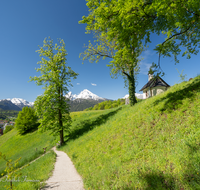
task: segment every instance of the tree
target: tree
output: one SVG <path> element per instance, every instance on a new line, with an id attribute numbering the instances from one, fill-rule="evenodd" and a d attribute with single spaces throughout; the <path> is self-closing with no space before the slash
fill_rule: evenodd
<path id="1" fill-rule="evenodd" d="M 88 33 L 94 32 L 94 36 L 96 39 L 94 47 L 90 42 L 86 51 L 82 54 L 83 60 L 88 59 L 88 57 L 90 61 L 99 60 L 101 57 L 104 58 L 108 57 L 113 59 L 108 66 L 111 68 L 111 75 L 117 76 L 117 74 L 122 74 L 128 82 L 129 90 L 130 106 L 134 105 L 137 101 L 135 95 L 135 88 L 136 76 L 139 71 L 139 65 L 140 61 L 139 57 L 146 47 L 148 42 L 150 42 L 150 35 L 156 25 L 155 26 L 157 17 L 155 9 L 152 8 L 152 0 L 122 0 L 118 1 L 114 0 L 106 1 L 108 0 L 87 0 L 87 5 L 89 9 L 89 16 L 83 16 L 80 22 L 87 24 L 86 29 Z"/>
<path id="2" fill-rule="evenodd" d="M 35 109 L 40 121 L 39 130 L 41 131 L 50 130 L 53 135 L 60 135 L 60 145 L 62 145 L 64 141 L 64 131 L 69 133 L 69 129 L 71 121 L 69 110 L 69 106 L 67 102 L 68 99 L 64 96 L 67 94 L 69 86 L 72 86 L 71 79 L 75 79 L 78 74 L 73 71 L 70 66 L 66 66 L 66 59 L 67 53 L 65 49 L 65 44 L 63 40 L 58 40 L 58 44 L 53 45 L 53 40 L 45 38 L 43 46 L 39 50 L 35 51 L 38 52 L 43 59 L 37 63 L 41 65 L 36 71 L 41 73 L 41 76 L 30 77 L 31 81 L 36 81 L 36 85 L 44 85 L 45 92 L 42 94 L 44 95 L 38 96 L 34 104 Z"/>
<path id="3" fill-rule="evenodd" d="M 30 107 L 23 107 L 22 111 L 20 111 L 16 120 L 15 119 L 15 123 L 16 129 L 17 129 L 19 134 L 24 134 L 32 130 L 37 128 L 38 126 L 38 118 L 36 114 L 34 109 Z"/>
<path id="4" fill-rule="evenodd" d="M 193 0 L 181 0 L 177 1 L 171 0 L 164 0 L 159 3 L 153 0 L 150 6 L 153 11 L 156 12 L 156 18 L 155 27 L 154 31 L 158 34 L 162 33 L 166 35 L 166 39 L 162 43 L 158 44 L 155 50 L 161 55 L 171 57 L 172 54 L 175 59 L 175 63 L 178 63 L 180 61 L 176 58 L 180 54 L 183 47 L 186 48 L 182 55 L 183 56 L 187 55 L 187 58 L 191 58 L 191 54 L 196 54 L 200 51 L 198 49 L 200 46 L 199 42 L 200 38 L 200 12 L 199 5 L 200 7 L 199 1 Z"/>
<path id="5" fill-rule="evenodd" d="M 81 23 L 85 23 L 87 24 L 86 28 L 87 32 L 96 31 L 100 32 L 102 36 L 106 35 L 109 42 L 115 39 L 117 43 L 120 47 L 134 48 L 138 48 L 143 41 L 145 47 L 150 41 L 150 34 L 155 33 L 158 35 L 162 34 L 166 35 L 165 41 L 157 45 L 155 49 L 159 54 L 158 66 L 160 70 L 160 56 L 167 56 L 171 57 L 173 55 L 175 59 L 175 63 L 179 62 L 177 58 L 181 51 L 182 46 L 186 48 L 182 55 L 183 56 L 187 55 L 187 58 L 190 58 L 191 54 L 197 54 L 200 46 L 199 39 L 200 41 L 200 16 L 199 1 L 193 0 L 164 0 L 160 1 L 156 0 L 122 0 L 118 1 L 114 0 L 106 1 L 108 0 L 87 0 L 87 5 L 89 9 L 89 16 L 83 16 Z"/>
<path id="6" fill-rule="evenodd" d="M 102 33 L 97 33 L 95 36 L 96 40 L 94 41 L 96 45 L 89 44 L 89 45 L 85 47 L 87 48 L 84 52 L 80 54 L 80 58 L 81 56 L 83 60 L 89 59 L 90 62 L 94 62 L 94 61 L 98 62 L 100 58 L 110 58 L 113 60 L 106 66 L 110 67 L 111 76 L 112 78 L 116 78 L 120 75 L 119 74 L 123 76 L 125 80 L 125 84 L 127 87 L 127 80 L 128 82 L 129 92 L 130 102 L 130 106 L 134 105 L 137 101 L 135 95 L 135 89 L 136 75 L 138 74 L 139 68 L 139 61 L 140 61 L 139 57 L 142 52 L 144 49 L 141 42 L 139 46 L 135 48 L 130 45 L 125 46 L 127 45 L 120 46 L 116 38 L 111 41 L 107 40 L 109 39 L 107 35 Z"/>
<path id="7" fill-rule="evenodd" d="M 5 134 L 15 128 L 13 127 L 15 126 L 9 125 L 7 125 L 4 131 L 3 130 L 4 134 Z"/>

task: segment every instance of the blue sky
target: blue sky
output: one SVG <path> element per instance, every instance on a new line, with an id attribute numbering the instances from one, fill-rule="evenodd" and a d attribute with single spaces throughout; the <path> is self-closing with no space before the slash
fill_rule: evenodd
<path id="1" fill-rule="evenodd" d="M 42 46 L 44 38 L 50 36 L 56 43 L 58 38 L 64 39 L 66 45 L 66 49 L 68 53 L 67 60 L 68 65 L 76 72 L 80 74 L 73 82 L 73 86 L 70 90 L 74 94 L 79 94 L 82 90 L 87 89 L 101 97 L 112 99 L 116 99 L 121 98 L 128 93 L 128 89 L 124 87 L 124 82 L 123 78 L 111 79 L 109 69 L 106 65 L 112 60 L 107 59 L 96 64 L 92 64 L 87 61 L 83 64 L 78 55 L 84 51 L 83 44 L 87 45 L 89 40 L 93 40 L 93 36 L 89 34 L 85 34 L 85 29 L 86 25 L 77 23 L 84 15 L 88 15 L 88 9 L 84 0 L 75 0 L 71 1 L 61 0 L 36 0 L 32 1 L 22 0 L 8 0 L 6 1 L 0 1 L 0 89 L 0 99 L 13 98 L 22 98 L 33 103 L 37 96 L 43 93 L 42 87 L 37 85 L 33 82 L 29 82 L 29 77 L 37 74 L 34 68 L 38 67 L 37 63 L 40 59 L 39 54 L 35 51 L 39 49 L 38 45 Z M 195 76 L 200 73 L 199 55 L 193 55 L 191 59 L 179 56 L 180 63 L 175 65 L 173 58 L 161 58 L 161 68 L 167 74 L 162 78 L 171 86 L 179 82 L 180 79 L 176 67 L 180 73 L 184 69 L 183 74 L 187 74 L 187 80 Z M 158 63 L 158 56 L 153 50 L 156 44 L 163 42 L 165 36 L 159 36 L 152 34 L 152 42 L 146 52 L 143 53 L 143 59 L 140 66 L 141 70 L 138 76 L 138 84 L 136 88 L 136 93 L 142 93 L 138 91 L 148 82 L 147 72 L 152 62 Z"/>

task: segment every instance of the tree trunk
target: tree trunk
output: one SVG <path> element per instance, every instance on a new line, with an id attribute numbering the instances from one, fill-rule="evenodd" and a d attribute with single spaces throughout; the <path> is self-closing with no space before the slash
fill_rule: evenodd
<path id="1" fill-rule="evenodd" d="M 64 140 L 63 127 L 62 118 L 62 114 L 60 108 L 59 110 L 59 120 L 60 130 L 61 128 L 60 133 L 60 146 L 63 144 Z"/>
<path id="2" fill-rule="evenodd" d="M 64 142 L 64 134 L 63 129 L 62 114 L 61 109 L 58 109 L 59 113 L 59 118 L 60 132 L 60 146 L 62 146 Z M 60 87 L 59 90 L 60 100 L 59 100 L 62 104 L 62 93 L 63 95 L 62 90 Z"/>
<path id="3" fill-rule="evenodd" d="M 62 146 L 64 142 L 63 129 L 60 131 L 60 146 Z"/>
<path id="4" fill-rule="evenodd" d="M 135 84 L 134 71 L 132 68 L 129 73 L 130 74 L 128 74 L 124 72 L 123 72 L 127 77 L 129 84 L 129 102 L 130 106 L 133 106 L 136 102 L 137 104 L 137 101 L 135 95 Z"/>

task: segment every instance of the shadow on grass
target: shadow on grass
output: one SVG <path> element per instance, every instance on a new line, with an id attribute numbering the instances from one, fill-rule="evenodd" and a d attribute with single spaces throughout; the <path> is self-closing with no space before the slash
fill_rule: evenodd
<path id="1" fill-rule="evenodd" d="M 184 184 L 188 186 L 192 189 L 200 189 L 200 148 L 199 144 L 192 144 L 187 143 L 188 148 L 189 150 L 188 157 L 188 161 L 185 166 L 185 171 L 183 175 L 183 181 L 186 183 Z"/>
<path id="2" fill-rule="evenodd" d="M 162 173 L 163 172 L 157 171 L 158 172 L 152 171 L 151 173 L 143 174 L 144 175 L 140 174 L 142 175 L 142 179 L 147 182 L 147 188 L 144 189 L 149 190 L 161 189 L 165 190 L 163 189 L 174 190 L 175 188 L 175 179 L 171 176 L 167 176 Z"/>
<path id="3" fill-rule="evenodd" d="M 180 174 L 181 174 L 181 178 L 180 180 L 178 176 L 173 176 L 168 174 L 164 174 L 164 173 L 158 170 L 159 171 L 149 171 L 151 170 L 144 172 L 139 172 L 140 179 L 141 179 L 147 183 L 147 187 L 146 190 L 163 189 L 163 190 L 167 189 L 172 190 L 178 189 L 182 190 L 191 189 L 200 189 L 200 148 L 199 144 L 195 144 L 187 143 L 186 145 L 188 148 L 188 154 L 185 158 L 187 159 L 183 160 L 182 161 L 183 164 L 184 162 L 183 169 Z M 173 168 L 174 170 L 173 165 L 174 164 L 170 165 L 172 174 Z"/>
<path id="4" fill-rule="evenodd" d="M 196 92 L 200 92 L 200 78 L 198 79 L 197 79 L 190 84 L 186 85 L 186 87 L 184 89 L 173 92 L 168 93 L 165 97 L 161 98 L 158 99 L 153 102 L 153 106 L 154 106 L 167 99 L 167 100 L 164 105 L 160 110 L 161 112 L 166 111 L 171 112 L 177 109 L 180 104 L 182 104 L 182 100 L 188 98 L 192 100 L 194 100 L 194 96 Z"/>
<path id="5" fill-rule="evenodd" d="M 73 140 L 80 137 L 81 136 L 85 133 L 93 129 L 94 128 L 99 126 L 106 122 L 108 118 L 114 115 L 120 110 L 122 109 L 121 107 L 116 110 L 108 113 L 109 114 L 103 114 L 98 117 L 94 120 L 85 120 L 80 123 L 77 124 L 75 128 L 70 134 L 67 140 L 67 141 L 72 140 Z"/>

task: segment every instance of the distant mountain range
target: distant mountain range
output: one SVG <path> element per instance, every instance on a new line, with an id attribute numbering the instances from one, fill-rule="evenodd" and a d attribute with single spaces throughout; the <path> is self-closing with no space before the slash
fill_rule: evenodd
<path id="1" fill-rule="evenodd" d="M 69 92 L 66 96 L 68 99 L 69 97 L 70 110 L 71 112 L 76 111 L 81 111 L 87 108 L 92 107 L 98 103 L 108 100 L 108 99 L 100 97 L 86 89 L 85 89 L 78 94 L 79 95 L 73 94 L 71 93 L 73 92 Z M 6 99 L 0 100 L 0 110 L 12 110 L 21 111 L 23 107 L 27 106 L 32 107 L 34 104 L 34 102 L 29 102 L 23 99 L 19 98 L 15 98 L 11 99 Z M 137 98 L 142 99 L 143 97 L 143 95 L 141 94 L 137 94 L 137 93 L 135 94 Z M 123 97 L 124 99 L 129 96 L 127 95 Z"/>
<path id="2" fill-rule="evenodd" d="M 21 111 L 23 107 L 28 106 L 30 107 L 33 106 L 34 103 L 33 102 L 29 102 L 23 99 L 19 98 L 14 98 L 12 99 L 6 99 L 0 100 L 0 110 L 12 110 Z"/>

